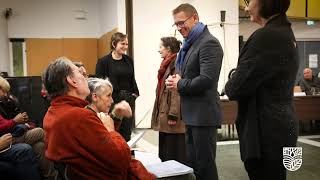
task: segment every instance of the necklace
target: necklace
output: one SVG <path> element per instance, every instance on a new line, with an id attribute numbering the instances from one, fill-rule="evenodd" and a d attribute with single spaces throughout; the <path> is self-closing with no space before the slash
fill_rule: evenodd
<path id="1" fill-rule="evenodd" d="M 114 50 L 112 53 L 112 55 L 113 59 L 118 60 L 122 59 L 122 55 L 116 54 Z"/>

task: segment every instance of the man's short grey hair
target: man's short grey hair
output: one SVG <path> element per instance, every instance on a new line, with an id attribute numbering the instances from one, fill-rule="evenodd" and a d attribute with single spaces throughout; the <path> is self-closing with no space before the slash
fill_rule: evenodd
<path id="1" fill-rule="evenodd" d="M 94 78 L 88 78 L 88 86 L 90 90 L 90 94 L 88 95 L 86 99 L 88 102 L 92 103 L 92 94 L 95 93 L 99 95 L 103 92 L 101 91 L 106 87 L 110 87 L 111 91 L 113 91 L 113 87 L 111 83 L 108 79 Z"/>
<path id="2" fill-rule="evenodd" d="M 44 73 L 42 77 L 42 80 L 45 87 L 50 97 L 53 98 L 58 96 L 65 95 L 69 90 L 67 81 L 67 77 L 73 73 L 71 67 L 72 63 L 68 58 L 64 57 L 59 57 L 54 61 L 49 64 Z"/>

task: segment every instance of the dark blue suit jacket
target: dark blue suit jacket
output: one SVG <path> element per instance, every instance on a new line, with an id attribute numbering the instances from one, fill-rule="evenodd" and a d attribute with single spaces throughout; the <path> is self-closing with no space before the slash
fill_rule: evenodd
<path id="1" fill-rule="evenodd" d="M 181 72 L 181 79 L 178 83 L 178 91 L 181 97 L 181 104 L 182 118 L 185 122 L 186 125 L 197 126 L 220 126 L 222 118 L 222 116 L 217 89 L 223 54 L 222 48 L 218 40 L 212 36 L 206 27 L 204 31 L 196 41 L 192 44 L 185 57 Z"/>

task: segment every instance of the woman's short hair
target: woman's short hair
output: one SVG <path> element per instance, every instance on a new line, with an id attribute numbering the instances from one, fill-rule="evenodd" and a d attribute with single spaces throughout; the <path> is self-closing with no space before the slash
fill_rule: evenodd
<path id="1" fill-rule="evenodd" d="M 101 94 L 105 87 L 110 87 L 111 91 L 113 91 L 113 87 L 111 83 L 108 79 L 94 78 L 88 78 L 88 86 L 90 90 L 90 94 L 87 96 L 86 100 L 91 103 L 92 103 L 92 94 L 95 93 L 99 95 Z"/>
<path id="2" fill-rule="evenodd" d="M 114 50 L 118 42 L 125 40 L 127 37 L 128 36 L 120 32 L 117 32 L 113 34 L 111 38 L 110 46 L 111 50 Z"/>
<path id="3" fill-rule="evenodd" d="M 168 49 L 173 53 L 175 53 L 179 52 L 181 43 L 182 42 L 178 40 L 174 37 L 162 37 L 161 40 L 164 47 Z"/>
<path id="4" fill-rule="evenodd" d="M 4 78 L 0 76 L 0 88 L 6 92 L 9 92 L 10 90 L 10 85 L 8 81 Z"/>
<path id="5" fill-rule="evenodd" d="M 259 12 L 260 16 L 266 19 L 267 19 L 273 15 L 278 14 L 286 14 L 286 12 L 288 9 L 290 5 L 290 0 L 258 0 L 259 8 Z"/>
<path id="6" fill-rule="evenodd" d="M 65 57 L 59 57 L 54 61 L 49 64 L 44 73 L 42 77 L 42 80 L 45 87 L 50 97 L 52 98 L 66 94 L 68 90 L 69 90 L 67 81 L 67 77 L 73 73 L 71 68 L 72 62 L 68 59 Z"/>

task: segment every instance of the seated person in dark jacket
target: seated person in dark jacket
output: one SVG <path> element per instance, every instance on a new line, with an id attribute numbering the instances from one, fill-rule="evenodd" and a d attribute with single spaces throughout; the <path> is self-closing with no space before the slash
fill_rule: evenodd
<path id="1" fill-rule="evenodd" d="M 14 179 L 21 180 L 19 179 L 32 180 L 41 180 L 38 167 L 39 169 L 36 157 L 30 145 L 26 144 L 16 144 L 12 145 L 12 138 L 11 134 L 6 134 L 0 137 L 0 179 L 4 179 L 10 177 L 10 179 Z"/>
<path id="2" fill-rule="evenodd" d="M 34 123 L 30 123 L 29 117 L 26 112 L 21 112 L 20 108 L 19 108 L 17 100 L 14 96 L 10 95 L 10 85 L 6 79 L 0 77 L 0 136 L 10 132 L 13 137 L 12 140 L 12 144 L 25 143 L 31 145 L 39 161 L 40 165 L 41 174 L 44 179 L 53 179 L 56 175 L 56 171 L 54 170 L 53 163 L 46 159 L 44 154 L 45 152 L 44 133 L 43 128 L 35 127 Z"/>
<path id="3" fill-rule="evenodd" d="M 318 77 L 313 76 L 312 70 L 309 68 L 305 68 L 303 72 L 304 78 L 300 80 L 299 84 L 301 88 L 301 90 L 307 94 L 308 95 L 313 95 L 319 93 L 320 93 L 320 81 Z"/>

